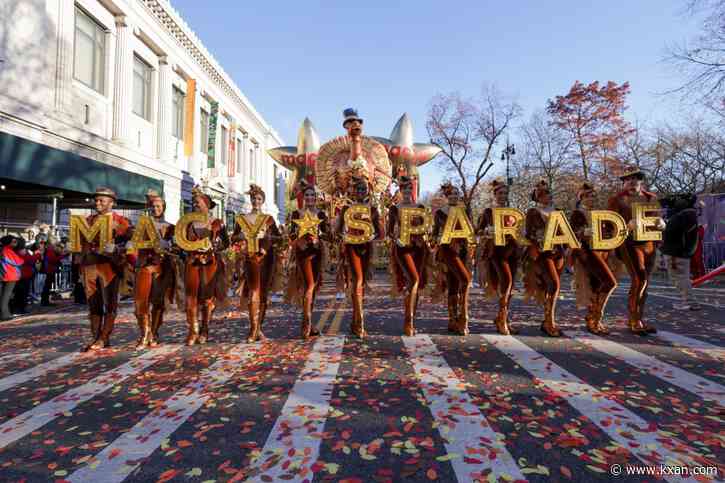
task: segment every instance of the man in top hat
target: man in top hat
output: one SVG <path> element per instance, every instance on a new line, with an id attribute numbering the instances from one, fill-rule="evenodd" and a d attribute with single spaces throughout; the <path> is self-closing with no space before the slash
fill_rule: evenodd
<path id="1" fill-rule="evenodd" d="M 616 249 L 616 255 L 624 263 L 631 278 L 631 285 L 628 300 L 628 322 L 630 330 L 634 333 L 640 335 L 645 335 L 658 332 L 655 328 L 644 323 L 642 319 L 647 295 L 648 281 L 654 267 L 656 256 L 656 243 L 651 241 L 635 241 L 630 234 L 623 244 Z M 608 209 L 619 213 L 627 223 L 631 233 L 635 227 L 632 212 L 632 206 L 636 203 L 650 203 L 656 201 L 656 195 L 644 190 L 645 175 L 640 169 L 635 167 L 627 170 L 620 178 L 623 182 L 623 190 L 608 200 Z M 659 220 L 657 228 L 663 230 L 665 226 L 664 221 Z"/>
<path id="2" fill-rule="evenodd" d="M 132 229 L 130 221 L 126 218 L 113 212 L 114 207 L 117 197 L 114 191 L 105 187 L 98 187 L 94 193 L 95 213 L 87 218 L 87 222 L 90 227 L 98 216 L 112 214 L 112 222 L 113 240 L 101 248 L 97 243 L 83 242 L 80 259 L 81 276 L 88 304 L 92 335 L 91 342 L 82 348 L 83 352 L 110 346 L 110 337 L 114 328 L 118 305 L 119 285 L 123 272 L 123 266 L 126 262 L 123 249 L 130 238 Z"/>
<path id="3" fill-rule="evenodd" d="M 136 275 L 134 297 L 136 315 L 140 331 L 140 335 L 137 345 L 137 349 L 141 349 L 146 346 L 155 347 L 159 341 L 158 333 L 163 321 L 166 299 L 173 300 L 175 277 L 173 261 L 170 255 L 163 252 L 170 247 L 174 233 L 174 226 L 164 220 L 166 205 L 165 201 L 155 190 L 149 190 L 146 195 L 146 203 L 148 215 L 152 218 L 154 227 L 161 241 L 160 253 L 153 249 L 145 249 L 139 250 L 136 262 Z"/>

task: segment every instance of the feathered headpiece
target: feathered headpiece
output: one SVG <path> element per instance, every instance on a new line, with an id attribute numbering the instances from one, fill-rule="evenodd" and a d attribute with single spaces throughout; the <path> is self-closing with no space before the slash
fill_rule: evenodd
<path id="1" fill-rule="evenodd" d="M 198 185 L 192 188 L 192 198 L 200 197 L 204 199 L 209 209 L 213 209 L 216 205 L 211 196 L 202 191 L 201 187 Z"/>
<path id="2" fill-rule="evenodd" d="M 495 193 L 498 189 L 503 188 L 507 186 L 503 179 L 501 178 L 497 178 L 493 180 L 492 180 L 490 184 L 490 188 L 492 193 Z"/>
<path id="3" fill-rule="evenodd" d="M 440 192 L 445 196 L 447 197 L 454 193 L 460 193 L 459 189 L 455 186 L 449 181 L 447 181 L 442 184 L 440 188 Z"/>
<path id="4" fill-rule="evenodd" d="M 163 205 L 165 209 L 166 203 L 164 199 L 162 198 L 158 192 L 152 189 L 149 189 L 145 195 L 146 200 L 146 204 L 149 208 L 150 207 L 155 199 L 160 199 Z"/>
<path id="5" fill-rule="evenodd" d="M 588 193 L 596 191 L 595 190 L 594 186 L 592 183 L 584 181 L 577 192 L 577 200 L 581 200 L 584 195 Z"/>
<path id="6" fill-rule="evenodd" d="M 531 200 L 536 202 L 540 193 L 543 192 L 550 192 L 549 186 L 546 180 L 540 180 L 535 186 L 531 194 Z"/>
<path id="7" fill-rule="evenodd" d="M 262 196 L 263 200 L 267 201 L 266 200 L 266 195 L 264 191 L 260 186 L 253 183 L 251 184 L 250 185 L 250 189 L 245 194 L 249 195 L 250 199 L 254 196 L 258 194 Z"/>

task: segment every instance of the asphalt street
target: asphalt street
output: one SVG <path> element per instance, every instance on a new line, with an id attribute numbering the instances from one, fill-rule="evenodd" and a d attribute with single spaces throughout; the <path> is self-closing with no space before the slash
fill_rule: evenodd
<path id="1" fill-rule="evenodd" d="M 725 289 L 711 286 L 694 290 L 701 311 L 676 311 L 677 295 L 664 281 L 652 284 L 645 320 L 659 329 L 657 336 L 641 337 L 630 334 L 625 325 L 627 283 L 623 283 L 609 302 L 605 324 L 613 330 L 609 337 L 595 337 L 584 331 L 583 311 L 577 310 L 567 281 L 557 312 L 566 337 L 554 340 L 540 334 L 543 309 L 514 298 L 511 324 L 521 330 L 517 337 L 498 336 L 492 322 L 498 306 L 473 289 L 469 337 L 448 335 L 446 306 L 420 302 L 417 337 L 402 337 L 402 300 L 390 298 L 386 274 L 379 272 L 366 301 L 366 325 L 370 336 L 361 342 L 349 335 L 350 304 L 335 299 L 332 285 L 324 286 L 313 315 L 324 336 L 307 342 L 298 339 L 300 310 L 278 301 L 271 305 L 264 328 L 266 343 L 246 345 L 247 315 L 232 306 L 216 312 L 209 344 L 188 348 L 182 345 L 186 330 L 183 316 L 175 309 L 168 313 L 160 348 L 136 351 L 137 328 L 131 304 L 124 302 L 111 348 L 85 355 L 77 352 L 89 334 L 83 306 L 56 313 L 27 317 L 0 324 L 0 482 L 241 481 L 539 481 L 721 481 L 725 477 Z"/>

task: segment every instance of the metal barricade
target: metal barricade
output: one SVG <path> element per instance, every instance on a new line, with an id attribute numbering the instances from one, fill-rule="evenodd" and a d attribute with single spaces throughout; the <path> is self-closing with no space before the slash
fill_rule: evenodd
<path id="1" fill-rule="evenodd" d="M 51 293 L 60 293 L 70 291 L 72 290 L 72 273 L 70 264 L 61 264 L 58 269 L 54 275 L 54 279 L 51 288 Z"/>

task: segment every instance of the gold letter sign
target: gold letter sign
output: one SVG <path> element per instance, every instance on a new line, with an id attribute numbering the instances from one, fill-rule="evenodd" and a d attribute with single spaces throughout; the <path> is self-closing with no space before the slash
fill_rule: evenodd
<path id="1" fill-rule="evenodd" d="M 130 245 L 127 251 L 130 253 L 134 253 L 139 250 L 148 249 L 160 250 L 160 238 L 151 217 L 147 215 L 141 215 L 134 230 Z"/>
<path id="2" fill-rule="evenodd" d="M 592 249 L 597 250 L 613 250 L 623 243 L 627 236 L 627 230 L 625 220 L 617 212 L 606 210 L 591 210 L 591 217 L 592 243 Z M 604 238 L 603 229 L 603 222 L 608 222 L 614 225 L 615 229 L 613 238 Z"/>
<path id="3" fill-rule="evenodd" d="M 400 211 L 400 239 L 399 239 L 403 246 L 407 246 L 410 245 L 410 239 L 411 235 L 422 235 L 427 233 L 432 223 L 432 215 L 424 208 L 419 208 L 403 207 Z M 412 226 L 412 221 L 414 218 L 423 219 L 423 223 L 417 226 Z"/>
<path id="4" fill-rule="evenodd" d="M 81 238 L 85 239 L 87 242 L 92 243 L 98 238 L 98 246 L 102 249 L 113 240 L 113 226 L 111 214 L 96 216 L 93 223 L 89 228 L 85 215 L 71 215 L 70 220 L 70 248 L 73 253 L 81 252 L 82 248 L 82 243 Z"/>
<path id="5" fill-rule="evenodd" d="M 519 245 L 529 245 L 528 241 L 520 231 L 523 225 L 524 217 L 523 213 L 517 209 L 505 207 L 507 208 L 493 208 L 492 212 L 494 225 L 494 244 L 497 246 L 506 246 L 506 235 L 511 236 Z M 505 226 L 505 219 L 509 216 L 515 219 L 513 226 Z"/>
<path id="6" fill-rule="evenodd" d="M 552 250 L 554 245 L 566 244 L 575 249 L 582 248 L 562 211 L 552 211 L 549 216 L 546 226 L 542 250 L 547 251 Z"/>
<path id="7" fill-rule="evenodd" d="M 193 241 L 188 240 L 187 235 L 187 229 L 190 224 L 197 222 L 208 223 L 208 215 L 198 212 L 192 212 L 182 216 L 176 226 L 175 233 L 176 244 L 183 250 L 188 252 L 201 251 L 207 251 L 211 249 L 211 243 L 208 237 L 201 240 Z"/>
<path id="8" fill-rule="evenodd" d="M 659 217 L 646 216 L 646 213 L 652 211 L 659 211 L 661 208 L 658 203 L 634 203 L 632 206 L 632 212 L 633 220 L 635 220 L 635 229 L 633 237 L 635 241 L 662 241 L 662 231 L 653 230 Z"/>
<path id="9" fill-rule="evenodd" d="M 441 239 L 441 244 L 450 244 L 451 240 L 457 238 L 464 238 L 470 245 L 475 243 L 474 231 L 470 221 L 467 216 L 463 206 L 453 206 L 450 207 L 446 222 Z"/>
<path id="10" fill-rule="evenodd" d="M 244 215 L 236 215 L 235 220 L 241 230 L 247 243 L 247 250 L 248 254 L 256 254 L 259 250 L 259 240 L 258 235 L 260 231 L 265 224 L 269 215 L 265 215 L 257 214 L 254 225 L 250 225 Z"/>
<path id="11" fill-rule="evenodd" d="M 369 242 L 374 232 L 372 224 L 370 221 L 371 215 L 370 207 L 367 205 L 357 204 L 349 207 L 346 211 L 344 217 L 345 229 L 344 242 L 350 244 L 361 244 Z M 359 230 L 364 233 L 360 235 L 355 235 L 349 234 L 350 230 Z"/>

